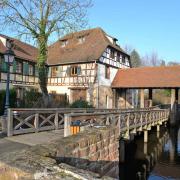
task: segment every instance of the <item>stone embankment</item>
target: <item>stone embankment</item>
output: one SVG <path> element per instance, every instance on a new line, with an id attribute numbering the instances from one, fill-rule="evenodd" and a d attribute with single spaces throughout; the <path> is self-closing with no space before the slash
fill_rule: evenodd
<path id="1" fill-rule="evenodd" d="M 118 159 L 119 155 L 118 150 L 118 145 L 119 129 L 114 127 L 108 127 L 104 128 L 93 128 L 75 135 L 59 139 L 46 144 L 33 146 L 34 147 L 27 147 L 21 150 L 22 151 L 16 150 L 11 152 L 7 152 L 1 153 L 0 160 L 0 179 L 39 179 L 72 179 L 70 180 L 77 179 L 115 179 L 118 175 Z"/>

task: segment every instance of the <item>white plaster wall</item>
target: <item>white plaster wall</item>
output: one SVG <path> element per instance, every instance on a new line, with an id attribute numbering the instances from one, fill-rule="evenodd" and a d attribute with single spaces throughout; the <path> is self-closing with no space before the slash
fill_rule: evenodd
<path id="1" fill-rule="evenodd" d="M 105 36 L 109 39 L 112 44 L 114 43 L 113 40 L 114 42 L 113 38 L 107 35 Z"/>
<path id="2" fill-rule="evenodd" d="M 65 94 L 70 95 L 70 89 L 68 89 L 68 86 L 47 86 L 48 92 L 51 93 L 52 91 L 56 91 L 57 94 L 64 94 L 67 93 Z"/>
<path id="3" fill-rule="evenodd" d="M 105 65 L 103 64 L 98 64 L 98 75 L 99 85 L 110 86 L 111 86 L 111 84 L 118 70 L 117 68 L 110 67 L 110 79 L 106 79 L 105 76 Z"/>

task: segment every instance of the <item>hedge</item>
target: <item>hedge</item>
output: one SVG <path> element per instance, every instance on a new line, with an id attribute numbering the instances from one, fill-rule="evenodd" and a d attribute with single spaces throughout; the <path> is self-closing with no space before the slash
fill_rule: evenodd
<path id="1" fill-rule="evenodd" d="M 5 99 L 6 90 L 0 90 L 0 115 L 3 115 L 4 111 Z M 15 89 L 10 89 L 10 107 L 12 108 L 16 107 L 16 101 L 17 95 Z"/>

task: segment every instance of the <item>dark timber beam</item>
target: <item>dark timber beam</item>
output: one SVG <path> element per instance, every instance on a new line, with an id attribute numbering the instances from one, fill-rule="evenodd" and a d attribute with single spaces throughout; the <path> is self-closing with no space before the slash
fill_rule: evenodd
<path id="1" fill-rule="evenodd" d="M 152 107 L 152 101 L 153 95 L 153 91 L 150 87 L 149 92 L 149 107 Z"/>

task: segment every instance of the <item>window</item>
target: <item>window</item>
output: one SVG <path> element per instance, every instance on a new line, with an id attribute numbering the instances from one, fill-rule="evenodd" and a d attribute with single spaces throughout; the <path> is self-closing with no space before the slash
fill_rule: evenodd
<path id="1" fill-rule="evenodd" d="M 106 79 L 110 79 L 110 67 L 106 65 L 105 68 L 105 77 Z"/>
<path id="2" fill-rule="evenodd" d="M 29 75 L 34 75 L 34 66 L 30 64 L 29 65 Z"/>
<path id="3" fill-rule="evenodd" d="M 16 61 L 16 73 L 20 73 L 21 75 L 22 71 L 22 62 Z"/>
<path id="4" fill-rule="evenodd" d="M 84 36 L 80 36 L 79 38 L 78 36 L 78 41 L 80 44 L 84 42 L 85 42 L 85 37 Z"/>
<path id="5" fill-rule="evenodd" d="M 58 67 L 51 67 L 51 72 L 52 70 L 51 75 L 52 77 L 56 77 L 58 72 Z"/>
<path id="6" fill-rule="evenodd" d="M 122 55 L 122 63 L 125 63 L 125 57 L 126 56 Z"/>
<path id="7" fill-rule="evenodd" d="M 78 69 L 77 71 L 78 67 L 77 66 L 73 66 L 72 68 L 71 66 L 71 73 L 70 71 L 71 76 L 73 76 L 77 75 Z"/>
<path id="8" fill-rule="evenodd" d="M 114 59 L 115 55 L 115 51 L 112 49 L 111 48 L 110 54 L 110 58 Z"/>
<path id="9" fill-rule="evenodd" d="M 68 40 L 61 40 L 61 47 L 65 47 L 68 43 Z"/>
<path id="10" fill-rule="evenodd" d="M 71 66 L 70 71 L 70 75 L 72 76 L 76 76 L 81 74 L 81 67 L 79 66 Z"/>
<path id="11" fill-rule="evenodd" d="M 120 62 L 120 54 L 121 53 L 117 52 L 117 59 L 116 57 L 117 62 Z"/>
<path id="12" fill-rule="evenodd" d="M 53 91 L 52 89 L 51 94 L 56 94 L 56 91 Z"/>

